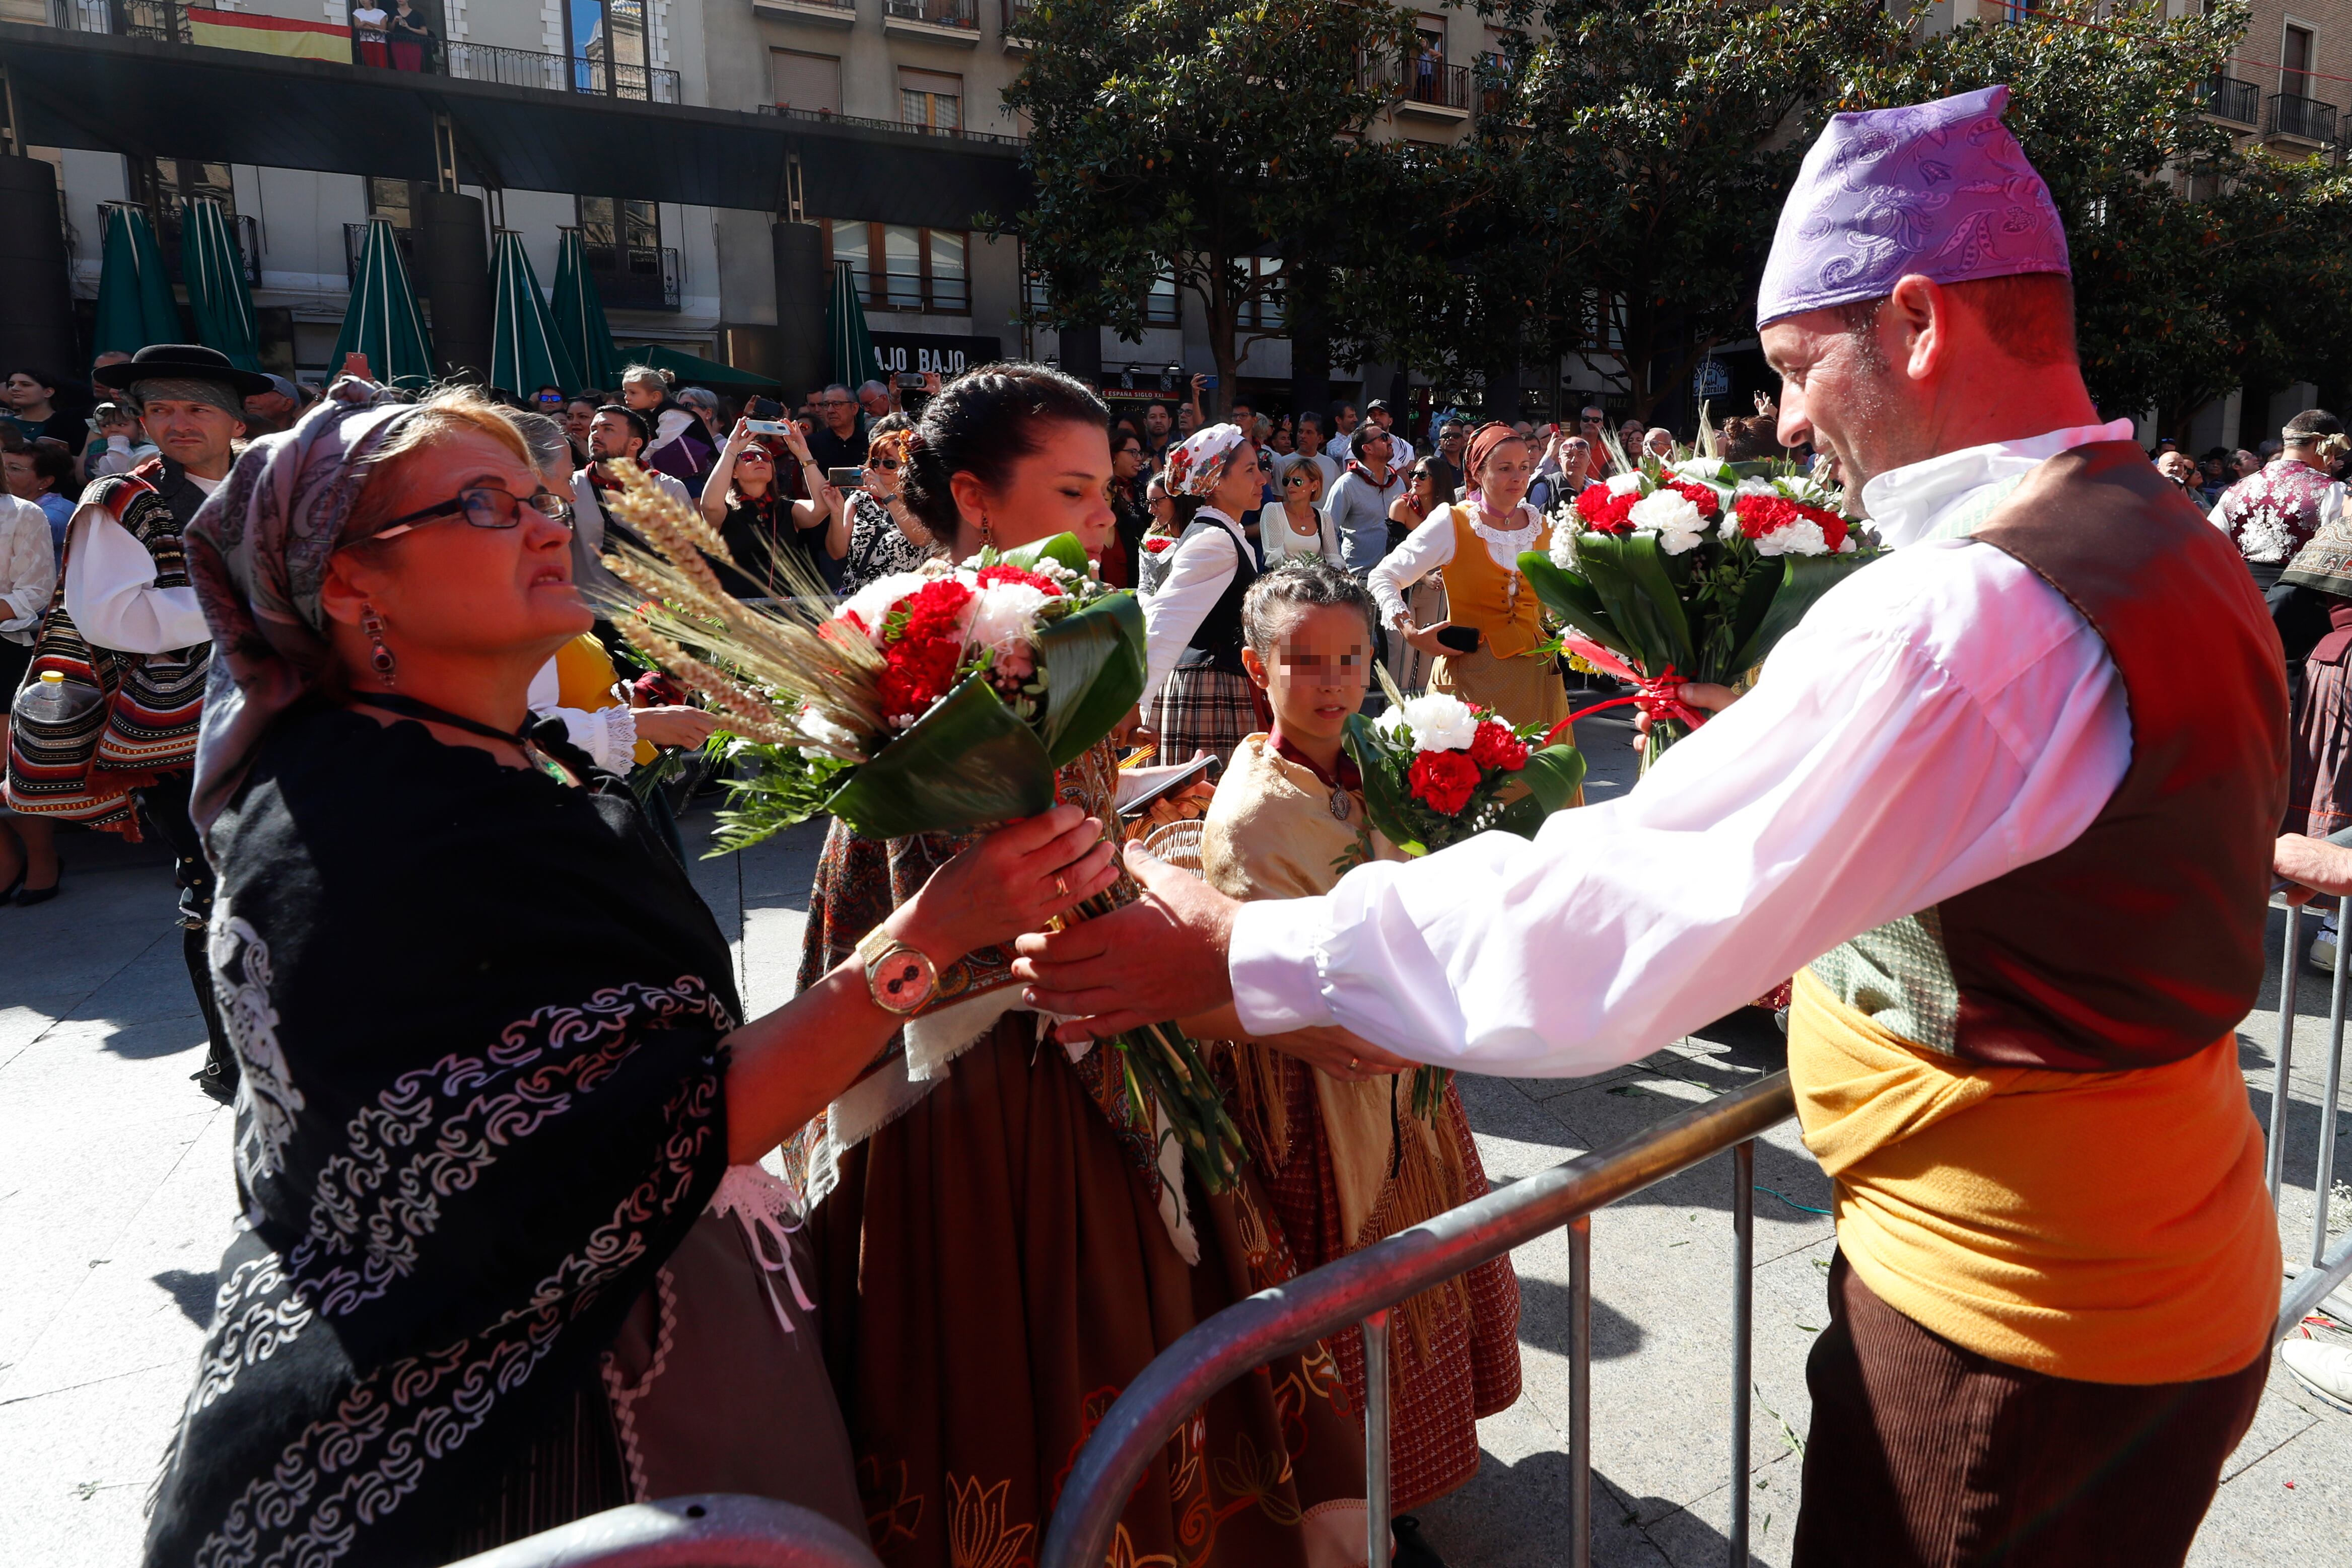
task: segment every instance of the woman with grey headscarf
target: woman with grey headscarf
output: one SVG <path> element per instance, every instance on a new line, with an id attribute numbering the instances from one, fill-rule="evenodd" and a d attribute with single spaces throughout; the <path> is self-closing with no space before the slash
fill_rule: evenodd
<path id="1" fill-rule="evenodd" d="M 461 390 L 404 406 L 348 379 L 292 430 L 255 443 L 187 530 L 192 573 L 215 642 L 193 809 L 219 876 L 209 959 L 244 1076 L 234 1150 L 243 1221 L 223 1260 L 214 1321 L 151 1521 L 147 1561 L 436 1564 L 614 1504 L 682 1492 L 740 1491 L 806 1504 L 862 1540 L 865 1518 L 818 1346 L 795 1197 L 756 1162 L 852 1081 L 900 1026 L 915 958 L 936 972 L 1090 895 L 1111 879 L 1099 826 L 1068 807 L 999 832 L 940 871 L 875 948 L 837 966 L 783 1009 L 743 1024 L 728 942 L 623 783 L 525 711 L 530 675 L 590 621 L 572 582 L 566 515 L 506 413 Z"/>

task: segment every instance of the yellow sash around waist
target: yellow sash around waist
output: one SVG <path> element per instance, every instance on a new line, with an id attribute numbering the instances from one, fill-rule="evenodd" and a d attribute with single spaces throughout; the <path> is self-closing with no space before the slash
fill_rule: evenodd
<path id="1" fill-rule="evenodd" d="M 1790 1070 L 1806 1144 L 1834 1181 L 1838 1244 L 1864 1284 L 1900 1312 L 1965 1348 L 2006 1364 L 2071 1379 L 2136 1385 L 2186 1381 L 2235 1373 L 2263 1354 L 2279 1300 L 2281 1250 L 2264 1183 L 2263 1134 L 2250 1110 L 2231 1036 L 2185 1060 L 2157 1068 L 2091 1073 L 1984 1066 L 1915 1047 L 1843 1003 L 1808 970 L 1797 975 L 1789 1038 Z"/>

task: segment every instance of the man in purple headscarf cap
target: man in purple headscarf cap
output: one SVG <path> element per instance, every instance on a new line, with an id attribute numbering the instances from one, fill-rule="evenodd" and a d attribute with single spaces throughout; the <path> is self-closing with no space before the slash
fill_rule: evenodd
<path id="1" fill-rule="evenodd" d="M 2279 1249 L 2232 1032 L 2255 1001 L 2287 737 L 2282 658 L 2260 599 L 2233 550 L 2133 443 L 2130 421 L 2101 423 L 2076 365 L 2066 238 L 2046 188 L 2002 122 L 2005 87 L 1833 120 L 1808 155 L 1783 213 L 1758 302 L 1762 349 L 1783 378 L 1779 440 L 1833 454 L 1891 552 L 1828 592 L 1776 650 L 1748 694 L 1685 687 L 1717 716 L 1663 756 L 1627 796 L 1550 817 L 1534 845 L 1497 832 L 1413 862 L 1360 866 L 1322 898 L 1234 904 L 1181 873 L 1139 864 L 1151 896 L 1111 916 L 1019 943 L 1033 1006 L 1076 1018 L 1066 1037 L 1232 1006 L 1228 1025 L 1349 1075 L 1424 1061 L 1489 1074 L 1576 1076 L 1635 1060 L 1796 974 L 1788 1071 L 1808 1145 L 1835 1181 L 1840 1251 L 1829 1279 L 1831 1320 L 1808 1364 L 1814 1408 L 1794 1558 L 1800 1565 L 2180 1563 L 2261 1392 L 2278 1306 Z"/>

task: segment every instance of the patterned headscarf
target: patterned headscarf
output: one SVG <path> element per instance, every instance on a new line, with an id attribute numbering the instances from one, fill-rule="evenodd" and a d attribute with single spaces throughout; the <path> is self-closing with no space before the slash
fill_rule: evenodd
<path id="1" fill-rule="evenodd" d="M 1239 425 L 1220 423 L 1199 430 L 1171 453 L 1167 468 L 1167 484 L 1175 492 L 1202 497 L 1211 493 L 1223 477 L 1229 463 L 1247 440 Z"/>
<path id="2" fill-rule="evenodd" d="M 2011 89 L 1997 85 L 1928 103 L 1833 116 L 1805 158 L 1780 215 L 1759 292 L 1758 326 L 1827 306 L 1886 298 L 1902 276 L 1916 274 L 1942 285 L 2023 274 L 2071 275 L 2066 236 L 2049 189 L 2002 121 Z"/>
<path id="3" fill-rule="evenodd" d="M 244 449 L 226 480 L 207 498 L 185 530 L 188 568 L 215 642 L 196 754 L 191 814 L 198 828 L 206 829 L 238 788 L 271 724 L 314 686 L 333 658 L 320 601 L 327 569 L 367 478 L 364 461 L 416 407 L 374 383 L 345 376 L 291 430 L 264 436 Z"/>
<path id="4" fill-rule="evenodd" d="M 1527 440 L 1507 423 L 1492 421 L 1477 428 L 1470 437 L 1465 459 L 1464 475 L 1466 486 L 1475 491 L 1479 487 L 1477 477 L 1486 460 L 1499 445 L 1507 442 Z"/>

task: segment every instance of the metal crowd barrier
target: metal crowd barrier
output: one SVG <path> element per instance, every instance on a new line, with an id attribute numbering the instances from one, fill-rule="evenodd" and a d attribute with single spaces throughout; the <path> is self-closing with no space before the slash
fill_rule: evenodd
<path id="1" fill-rule="evenodd" d="M 1732 1474 L 1744 1479 L 1748 1469 L 1753 1240 L 1754 1138 L 1795 1115 L 1787 1073 L 1781 1071 L 1653 1126 L 1609 1149 L 1582 1155 L 1486 1196 L 1219 1312 L 1170 1346 L 1120 1395 L 1080 1455 L 1047 1531 L 1038 1568 L 1097 1568 L 1106 1559 L 1118 1517 L 1139 1476 L 1171 1433 L 1214 1392 L 1251 1371 L 1355 1323 L 1364 1334 L 1370 1564 L 1387 1568 L 1390 1562 L 1388 1344 L 1390 1311 L 1399 1301 L 1564 1225 L 1569 1232 L 1571 1377 L 1570 1498 L 1571 1564 L 1589 1568 L 1591 1513 L 1589 1407 L 1591 1343 L 1591 1214 L 1729 1149 L 1734 1202 Z M 1741 1568 L 1748 1563 L 1748 1487 L 1731 1486 L 1730 1561 Z"/>
<path id="2" fill-rule="evenodd" d="M 613 1509 L 464 1560 L 450 1568 L 881 1568 L 866 1542 L 829 1519 L 796 1505 L 743 1495 L 713 1494 L 680 1497 Z"/>
<path id="3" fill-rule="evenodd" d="M 2341 918 L 2330 984 L 2329 1045 L 2315 1172 L 2315 1209 L 2308 1264 L 2290 1281 L 2285 1291 L 2274 1340 L 2283 1340 L 2352 1272 L 2352 1234 L 2331 1252 L 2327 1247 L 2347 1017 L 2346 944 Z M 2297 1001 L 2302 974 L 2305 906 L 2286 906 L 2282 949 L 2278 1022 L 2269 1123 L 2266 1132 L 2266 1177 L 2275 1212 L 2282 1194 Z M 2329 842 L 2352 845 L 2352 829 L 2331 836 Z"/>

